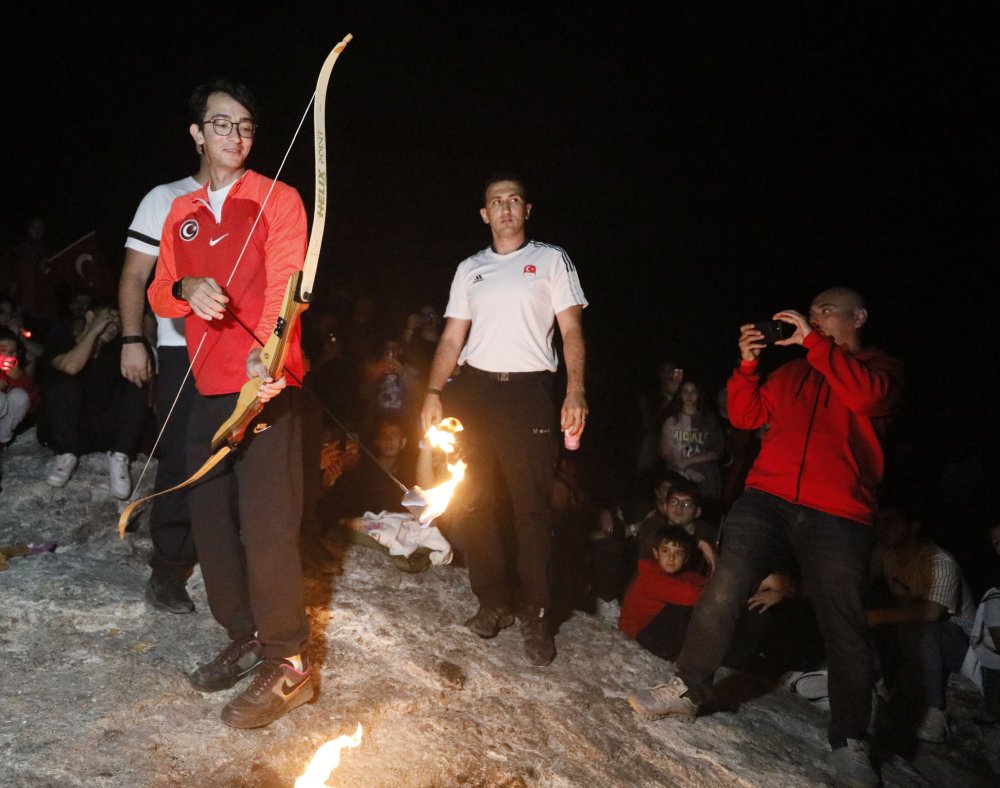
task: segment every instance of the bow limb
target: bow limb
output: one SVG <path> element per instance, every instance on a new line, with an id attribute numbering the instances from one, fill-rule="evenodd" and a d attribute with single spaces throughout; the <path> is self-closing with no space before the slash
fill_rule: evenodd
<path id="1" fill-rule="evenodd" d="M 328 84 L 334 66 L 339 56 L 354 37 L 349 33 L 333 49 L 327 57 L 320 71 L 316 88 L 314 110 L 315 186 L 313 225 L 303 267 L 302 277 L 297 298 L 306 303 L 311 301 L 313 286 L 325 228 L 327 194 L 326 105 Z"/>
<path id="2" fill-rule="evenodd" d="M 324 234 L 327 203 L 326 96 L 330 77 L 334 66 L 341 53 L 353 37 L 349 33 L 328 55 L 319 73 L 314 99 L 315 194 L 313 222 L 302 270 L 290 277 L 276 324 L 261 353 L 261 360 L 272 379 L 280 376 L 296 323 L 311 302 L 313 286 Z M 264 407 L 256 395 L 262 383 L 261 378 L 253 378 L 243 385 L 234 411 L 213 436 L 212 451 L 217 451 L 225 442 L 234 448 L 242 439 L 246 429 Z"/>
<path id="3" fill-rule="evenodd" d="M 272 378 L 280 376 L 296 323 L 311 301 L 314 281 L 324 232 L 327 202 L 326 95 L 331 74 L 336 61 L 353 37 L 349 33 L 330 52 L 321 68 L 312 100 L 314 112 L 315 191 L 313 224 L 302 269 L 290 276 L 276 325 L 261 353 L 261 359 Z M 142 503 L 163 494 L 179 490 L 195 482 L 203 476 L 240 443 L 248 426 L 264 407 L 256 394 L 263 382 L 261 378 L 253 378 L 243 384 L 233 413 L 216 432 L 211 443 L 210 457 L 191 477 L 174 487 L 134 501 L 125 508 L 119 517 L 119 533 L 123 539 L 130 515 Z M 263 213 L 263 203 L 257 220 Z"/>
<path id="4" fill-rule="evenodd" d="M 183 482 L 170 488 L 139 499 L 131 503 L 121 512 L 118 523 L 120 539 L 124 537 L 128 522 L 134 510 L 141 504 L 152 499 L 181 489 L 199 480 L 213 468 L 232 450 L 230 446 L 225 445 L 219 451 L 214 453 L 194 474 Z"/>

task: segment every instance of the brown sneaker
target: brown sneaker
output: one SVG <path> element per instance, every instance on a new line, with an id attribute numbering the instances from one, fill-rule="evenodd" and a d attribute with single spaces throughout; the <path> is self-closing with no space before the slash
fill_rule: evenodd
<path id="1" fill-rule="evenodd" d="M 482 638 L 491 638 L 496 636 L 500 631 L 509 627 L 514 623 L 514 616 L 511 611 L 502 607 L 489 606 L 481 604 L 476 614 L 465 622 L 466 627 Z"/>
<path id="2" fill-rule="evenodd" d="M 302 670 L 297 670 L 289 659 L 266 659 L 261 662 L 249 687 L 224 707 L 221 713 L 222 722 L 232 727 L 247 729 L 266 726 L 313 698 L 314 688 L 308 661 L 305 656 L 301 654 Z"/>
<path id="3" fill-rule="evenodd" d="M 211 661 L 201 666 L 189 675 L 189 681 L 194 688 L 202 692 L 215 692 L 230 688 L 255 668 L 260 662 L 260 643 L 254 637 L 232 642 Z"/>

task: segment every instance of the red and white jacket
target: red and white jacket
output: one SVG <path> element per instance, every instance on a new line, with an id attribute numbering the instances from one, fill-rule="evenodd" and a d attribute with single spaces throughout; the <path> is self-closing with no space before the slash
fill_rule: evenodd
<path id="1" fill-rule="evenodd" d="M 222 207 L 221 220 L 217 222 L 208 202 L 208 185 L 174 200 L 164 225 L 156 271 L 147 293 L 154 313 L 162 317 L 185 317 L 185 334 L 190 357 L 194 356 L 204 336 L 205 342 L 192 367 L 197 388 L 202 395 L 238 393 L 247 379 L 245 363 L 252 347 L 261 347 L 228 312 L 221 320 L 206 321 L 194 315 L 188 302 L 172 298 L 172 283 L 185 276 L 213 277 L 230 299 L 226 307 L 265 344 L 274 329 L 290 276 L 302 268 L 307 244 L 307 223 L 304 205 L 296 189 L 248 170 L 232 186 Z M 301 326 L 296 322 L 284 368 L 302 380 L 303 364 L 300 342 Z M 259 221 L 260 206 L 274 184 Z M 288 385 L 298 385 L 290 375 Z M 226 284 L 235 267 L 232 283 Z"/>

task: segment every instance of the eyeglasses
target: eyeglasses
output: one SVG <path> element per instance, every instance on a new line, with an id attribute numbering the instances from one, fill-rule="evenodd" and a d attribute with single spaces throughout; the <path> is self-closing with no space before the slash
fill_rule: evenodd
<path id="1" fill-rule="evenodd" d="M 696 505 L 694 501 L 690 499 L 680 499 L 676 497 L 670 497 L 667 501 L 668 506 L 674 506 L 686 510 L 693 509 Z"/>
<path id="2" fill-rule="evenodd" d="M 257 129 L 257 124 L 251 121 L 247 120 L 240 121 L 236 123 L 226 118 L 218 117 L 202 121 L 202 125 L 211 124 L 216 134 L 220 136 L 229 136 L 235 126 L 238 136 L 242 138 L 253 138 Z"/>

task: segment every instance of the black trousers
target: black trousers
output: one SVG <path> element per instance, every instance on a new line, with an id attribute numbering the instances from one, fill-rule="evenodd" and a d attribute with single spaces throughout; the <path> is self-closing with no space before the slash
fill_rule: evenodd
<path id="1" fill-rule="evenodd" d="M 446 390 L 446 415 L 456 415 L 465 427 L 459 438 L 468 464 L 467 476 L 460 487 L 456 510 L 471 586 L 481 604 L 511 607 L 521 604 L 531 607 L 550 608 L 549 564 L 552 546 L 551 501 L 558 433 L 552 397 L 552 376 L 548 374 L 502 382 L 462 373 Z M 501 519 L 503 486 L 509 491 L 512 521 Z"/>
<path id="2" fill-rule="evenodd" d="M 192 407 L 197 396 L 192 375 L 183 380 L 190 364 L 186 346 L 158 347 L 158 362 L 155 411 L 162 430 L 156 452 L 158 462 L 155 483 L 156 492 L 168 489 L 184 481 L 188 476 L 185 447 L 188 424 Z M 187 579 L 197 560 L 188 511 L 187 488 L 154 499 L 150 519 L 150 533 L 153 545 L 153 553 L 149 564 L 155 577 L 167 582 L 182 582 Z M 170 413 L 165 430 L 162 425 Z"/>
<path id="3" fill-rule="evenodd" d="M 288 388 L 265 406 L 236 450 L 190 489 L 188 499 L 193 533 L 211 612 L 233 640 L 248 637 L 257 632 L 264 658 L 280 658 L 303 653 L 310 630 L 305 613 L 302 569 L 298 543 L 302 508 L 301 431 L 298 388 Z M 208 457 L 212 435 L 234 410 L 237 394 L 208 397 L 197 395 L 188 426 L 188 466 L 195 471 Z"/>
<path id="4" fill-rule="evenodd" d="M 842 747 L 847 738 L 864 739 L 869 722 L 873 668 L 863 598 L 867 585 L 874 536 L 871 527 L 789 502 L 750 488 L 735 502 L 726 521 L 724 543 L 716 569 L 696 606 L 677 664 L 678 674 L 699 702 L 709 694 L 713 673 L 722 664 L 738 622 L 755 587 L 775 566 L 790 566 L 792 558 L 801 571 L 804 592 L 812 604 L 823 639 L 828 659 L 831 712 L 827 738 L 834 749 Z"/>
<path id="5" fill-rule="evenodd" d="M 100 451 L 118 451 L 133 457 L 139 445 L 150 410 L 147 404 L 145 389 L 135 386 L 118 373 L 99 368 L 96 362 L 77 375 L 69 375 L 53 370 L 46 376 L 42 390 L 42 407 L 39 417 L 38 435 L 41 442 L 57 454 L 70 453 L 77 455 Z"/>

